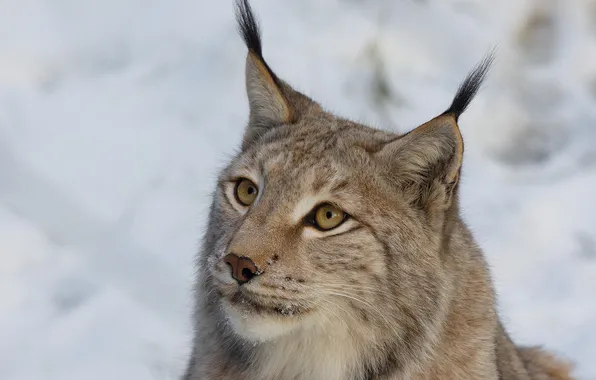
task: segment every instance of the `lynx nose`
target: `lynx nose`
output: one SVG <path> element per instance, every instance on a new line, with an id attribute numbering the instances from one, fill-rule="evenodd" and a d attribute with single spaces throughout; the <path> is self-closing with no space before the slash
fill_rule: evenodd
<path id="1" fill-rule="evenodd" d="M 260 274 L 256 265 L 250 258 L 246 257 L 240 257 L 234 253 L 230 253 L 223 258 L 223 261 L 231 267 L 232 271 L 232 277 L 241 285 L 249 281 L 254 277 Z"/>

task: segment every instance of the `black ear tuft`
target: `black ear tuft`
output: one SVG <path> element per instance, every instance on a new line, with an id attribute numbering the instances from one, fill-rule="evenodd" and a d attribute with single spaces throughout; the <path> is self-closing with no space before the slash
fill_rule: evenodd
<path id="1" fill-rule="evenodd" d="M 249 0 L 236 0 L 235 7 L 237 23 L 238 23 L 238 30 L 242 37 L 250 53 L 251 52 L 261 61 L 265 68 L 271 76 L 276 85 L 280 86 L 280 81 L 263 57 L 262 52 L 262 47 L 259 24 L 254 14 L 250 5 Z"/>
<path id="2" fill-rule="evenodd" d="M 492 51 L 471 71 L 459 87 L 450 107 L 442 115 L 452 114 L 457 120 L 461 114 L 465 111 L 477 93 L 489 70 L 494 60 L 494 51 Z"/>
<path id="3" fill-rule="evenodd" d="M 250 50 L 258 56 L 262 58 L 262 49 L 259 26 L 248 0 L 236 0 L 236 15 L 239 31 L 244 40 L 247 47 Z"/>

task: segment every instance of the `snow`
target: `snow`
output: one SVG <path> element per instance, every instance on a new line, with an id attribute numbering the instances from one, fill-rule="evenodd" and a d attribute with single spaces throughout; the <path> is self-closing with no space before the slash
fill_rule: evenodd
<path id="1" fill-rule="evenodd" d="M 243 74 L 245 49 L 235 30 L 232 1 L 151 0 L 57 1 L 25 0 L 0 2 L 0 359 L 0 378 L 14 380 L 51 379 L 176 379 L 184 369 L 190 345 L 193 261 L 203 229 L 210 193 L 217 171 L 238 146 L 247 114 Z M 350 0 L 306 0 L 290 2 L 251 0 L 263 25 L 264 53 L 271 66 L 282 77 L 335 112 L 383 128 L 404 131 L 424 122 L 445 108 L 462 77 L 496 44 L 499 59 L 487 85 L 460 121 L 466 145 L 462 190 L 463 213 L 488 257 L 499 295 L 500 312 L 517 342 L 544 345 L 577 362 L 577 376 L 596 380 L 596 127 L 596 0 L 505 0 L 498 2 L 471 0 L 380 1 Z"/>

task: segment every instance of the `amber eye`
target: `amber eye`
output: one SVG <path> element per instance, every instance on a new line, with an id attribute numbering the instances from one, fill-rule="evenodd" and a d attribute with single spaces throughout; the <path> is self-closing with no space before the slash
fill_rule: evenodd
<path id="1" fill-rule="evenodd" d="M 251 181 L 245 178 L 240 178 L 236 183 L 234 192 L 237 201 L 241 204 L 245 206 L 250 206 L 255 200 L 258 194 L 258 189 L 256 185 Z"/>
<path id="2" fill-rule="evenodd" d="M 329 204 L 322 204 L 316 209 L 314 213 L 313 224 L 318 228 L 322 230 L 330 230 L 339 226 L 347 218 L 347 214 L 340 209 L 333 205 Z"/>

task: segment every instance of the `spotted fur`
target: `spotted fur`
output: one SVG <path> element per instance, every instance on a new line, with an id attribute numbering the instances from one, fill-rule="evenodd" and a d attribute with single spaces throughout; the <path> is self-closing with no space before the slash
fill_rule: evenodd
<path id="1" fill-rule="evenodd" d="M 492 60 L 488 57 L 464 80 L 447 111 L 403 135 L 378 130 L 333 115 L 277 77 L 264 60 L 258 25 L 247 0 L 238 0 L 237 12 L 240 30 L 249 50 L 246 62 L 246 88 L 251 112 L 240 151 L 220 173 L 198 262 L 194 345 L 184 380 L 435 380 L 441 379 L 570 380 L 570 366 L 538 348 L 517 348 L 506 333 L 496 312 L 494 289 L 484 256 L 460 216 L 458 204 L 458 180 L 463 157 L 463 142 L 457 122 L 478 90 Z M 306 215 L 324 201 L 333 204 L 349 215 L 336 229 L 320 231 L 307 223 Z M 231 253 L 248 258 L 258 267 L 259 275 L 240 286 L 222 258 Z M 241 177 L 251 180 L 259 190 L 253 205 L 243 207 L 234 197 L 234 183 Z"/>

